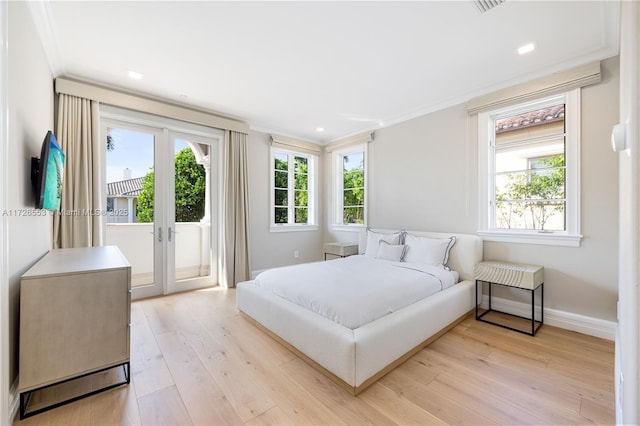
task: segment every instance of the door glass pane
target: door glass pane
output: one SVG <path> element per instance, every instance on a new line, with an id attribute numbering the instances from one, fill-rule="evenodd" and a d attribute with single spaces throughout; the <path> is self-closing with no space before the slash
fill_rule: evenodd
<path id="1" fill-rule="evenodd" d="M 174 155 L 175 205 L 174 228 L 172 237 L 175 243 L 175 278 L 176 282 L 212 276 L 212 245 L 210 185 L 211 180 L 209 163 L 209 146 L 177 138 L 174 142 Z"/>
<path id="2" fill-rule="evenodd" d="M 117 245 L 131 265 L 132 287 L 148 286 L 154 283 L 154 135 L 147 133 L 119 128 L 107 128 L 106 180 L 107 184 L 107 222 L 105 239 L 106 245 Z"/>

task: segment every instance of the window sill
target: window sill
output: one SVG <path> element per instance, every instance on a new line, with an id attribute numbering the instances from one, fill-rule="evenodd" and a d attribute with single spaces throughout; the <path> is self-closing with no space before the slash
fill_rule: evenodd
<path id="1" fill-rule="evenodd" d="M 576 234 L 570 234 L 558 232 L 540 232 L 534 231 L 528 232 L 478 231 L 478 235 L 486 241 L 505 242 L 513 243 L 530 244 L 546 245 L 570 247 L 580 247 L 582 238 L 582 235 Z"/>
<path id="2" fill-rule="evenodd" d="M 355 232 L 359 232 L 362 230 L 367 228 L 366 225 L 358 225 L 354 224 L 350 225 L 338 224 L 334 224 L 332 225 L 331 226 L 331 230 L 334 231 Z"/>
<path id="3" fill-rule="evenodd" d="M 312 231 L 316 231 L 319 229 L 318 225 L 270 225 L 270 232 L 297 232 Z"/>

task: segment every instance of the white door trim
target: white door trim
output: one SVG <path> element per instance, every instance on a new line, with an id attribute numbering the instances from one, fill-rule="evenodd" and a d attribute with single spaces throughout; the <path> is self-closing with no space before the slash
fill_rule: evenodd
<path id="1" fill-rule="evenodd" d="M 621 2 L 620 55 L 620 123 L 624 129 L 626 146 L 619 147 L 619 237 L 618 332 L 616 338 L 615 373 L 616 409 L 616 424 L 638 424 L 640 419 L 639 406 L 639 390 L 640 318 L 638 312 L 640 305 L 638 288 L 640 273 L 638 262 L 640 255 L 639 241 L 640 215 L 638 204 L 640 197 L 639 185 L 640 181 L 640 146 L 638 138 L 639 118 L 639 64 L 640 10 L 637 2 Z"/>

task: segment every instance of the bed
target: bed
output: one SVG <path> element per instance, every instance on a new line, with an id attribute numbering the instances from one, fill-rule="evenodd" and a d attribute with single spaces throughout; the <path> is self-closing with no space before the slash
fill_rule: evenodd
<path id="1" fill-rule="evenodd" d="M 413 296 L 416 300 L 404 301 L 371 319 L 345 314 L 332 316 L 326 313 L 326 308 L 316 307 L 316 297 L 307 297 L 307 302 L 299 300 L 304 294 L 293 286 L 294 294 L 284 297 L 276 283 L 274 289 L 265 284 L 266 277 L 276 280 L 283 267 L 273 272 L 267 271 L 252 280 L 237 284 L 237 308 L 247 318 L 351 393 L 356 395 L 461 321 L 475 308 L 474 266 L 482 260 L 482 241 L 477 235 L 408 231 L 407 237 L 412 239 L 413 251 L 405 245 L 403 256 L 408 260 L 419 252 L 416 242 L 454 240 L 442 262 L 460 278 L 453 286 L 446 283 L 446 276 L 439 278 L 442 288 L 427 297 Z M 393 230 L 366 230 L 360 233 L 359 256 L 325 262 L 338 268 L 368 268 L 367 256 L 372 257 L 372 235 L 379 237 L 379 254 L 389 255 L 389 262 L 395 264 L 399 241 L 385 240 L 401 234 Z M 299 280 L 309 268 L 322 267 L 323 261 L 313 265 L 293 265 L 292 279 L 282 275 L 282 282 Z M 396 271 L 406 274 L 408 268 L 398 263 Z M 321 283 L 323 273 L 314 273 L 314 280 Z"/>

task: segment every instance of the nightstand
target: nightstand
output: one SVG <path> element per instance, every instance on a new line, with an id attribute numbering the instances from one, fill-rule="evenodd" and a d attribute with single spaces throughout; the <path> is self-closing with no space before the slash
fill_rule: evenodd
<path id="1" fill-rule="evenodd" d="M 544 305 L 544 268 L 538 265 L 518 264 L 499 261 L 485 261 L 476 265 L 474 270 L 476 281 L 476 320 L 482 321 L 533 336 L 543 323 Z M 529 317 L 511 314 L 497 310 L 492 307 L 492 285 L 499 285 L 529 291 L 531 295 L 531 316 Z M 492 321 L 483 317 L 492 312 L 497 312 L 508 316 L 525 319 L 531 321 L 531 331 L 515 328 L 505 324 Z M 480 314 L 479 310 L 480 303 L 478 294 L 482 295 L 483 283 L 488 283 L 488 309 Z M 535 294 L 538 289 L 540 294 L 540 318 L 538 322 L 535 318 Z"/>
<path id="2" fill-rule="evenodd" d="M 324 260 L 327 261 L 327 254 L 338 256 L 342 258 L 352 255 L 358 254 L 358 244 L 356 243 L 330 242 L 332 243 L 324 243 Z"/>

